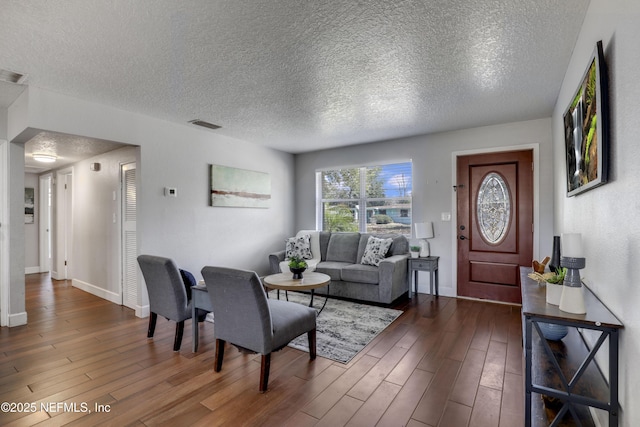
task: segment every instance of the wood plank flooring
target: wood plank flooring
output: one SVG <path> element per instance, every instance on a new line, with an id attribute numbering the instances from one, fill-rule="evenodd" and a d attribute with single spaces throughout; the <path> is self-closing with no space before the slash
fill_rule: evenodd
<path id="1" fill-rule="evenodd" d="M 137 319 L 132 311 L 74 288 L 66 281 L 51 281 L 47 274 L 27 275 L 26 292 L 27 326 L 0 329 L 0 402 L 10 402 L 18 412 L 0 412 L 0 426 L 92 426 L 96 425 L 167 426 L 263 425 L 268 426 L 481 426 L 511 427 L 523 425 L 524 401 L 520 307 L 420 294 L 395 304 L 405 312 L 350 362 L 343 364 L 319 357 L 310 363 L 308 354 L 288 347 L 273 355 L 268 393 L 258 394 L 259 356 L 242 354 L 228 347 L 221 373 L 213 373 L 213 323 L 200 324 L 200 346 L 198 354 L 191 353 L 191 322 L 187 321 L 181 351 L 174 354 L 172 347 L 175 324 L 159 317 L 154 339 L 146 339 L 148 319 Z"/>

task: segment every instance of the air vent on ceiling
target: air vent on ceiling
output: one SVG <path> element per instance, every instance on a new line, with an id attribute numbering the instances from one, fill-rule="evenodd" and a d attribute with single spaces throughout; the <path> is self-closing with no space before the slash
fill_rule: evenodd
<path id="1" fill-rule="evenodd" d="M 198 119 L 194 119 L 194 120 L 189 121 L 189 123 L 199 126 L 211 129 L 213 130 L 221 128 L 221 126 L 217 125 Z"/>
<path id="2" fill-rule="evenodd" d="M 0 69 L 0 81 L 18 84 L 25 84 L 28 75 L 4 69 Z"/>

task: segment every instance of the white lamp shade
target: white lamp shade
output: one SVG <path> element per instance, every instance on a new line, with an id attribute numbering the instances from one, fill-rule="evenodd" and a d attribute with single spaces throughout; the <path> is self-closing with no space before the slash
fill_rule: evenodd
<path id="1" fill-rule="evenodd" d="M 415 237 L 418 238 L 429 239 L 434 237 L 433 226 L 433 222 L 425 222 L 421 223 L 414 223 L 415 233 Z"/>
<path id="2" fill-rule="evenodd" d="M 563 257 L 580 258 L 584 258 L 583 251 L 582 242 L 580 233 L 562 233 L 561 250 L 561 254 Z"/>

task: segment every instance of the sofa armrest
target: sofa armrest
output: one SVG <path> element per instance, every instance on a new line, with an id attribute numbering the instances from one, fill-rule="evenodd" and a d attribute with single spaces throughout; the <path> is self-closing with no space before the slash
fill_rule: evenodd
<path id="1" fill-rule="evenodd" d="M 409 289 L 407 279 L 407 260 L 410 254 L 396 255 L 386 258 L 379 263 L 379 289 L 381 302 L 390 303 Z"/>
<path id="2" fill-rule="evenodd" d="M 269 254 L 269 261 L 271 272 L 271 274 L 281 273 L 280 265 L 279 267 L 280 262 L 284 261 L 285 257 L 285 250 L 281 250 L 283 251 L 280 251 Z"/>

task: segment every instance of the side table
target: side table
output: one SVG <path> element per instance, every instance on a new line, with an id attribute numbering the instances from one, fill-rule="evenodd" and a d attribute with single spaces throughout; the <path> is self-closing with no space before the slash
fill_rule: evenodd
<path id="1" fill-rule="evenodd" d="M 409 298 L 412 298 L 412 289 L 415 285 L 415 293 L 418 293 L 418 271 L 430 271 L 430 293 L 438 298 L 438 266 L 439 256 L 430 256 L 423 258 L 408 258 L 408 275 L 409 289 L 408 294 Z M 413 277 L 413 287 L 412 285 L 412 276 Z M 435 295 L 434 292 L 434 284 L 435 286 Z"/>

